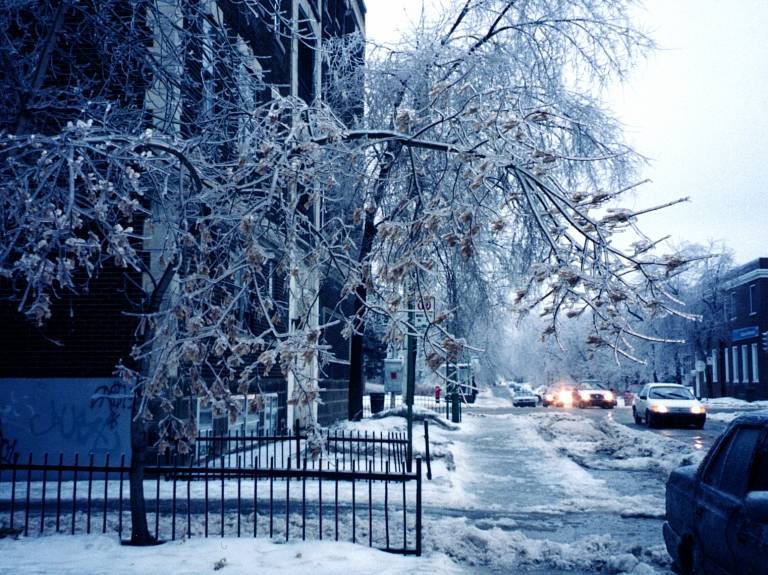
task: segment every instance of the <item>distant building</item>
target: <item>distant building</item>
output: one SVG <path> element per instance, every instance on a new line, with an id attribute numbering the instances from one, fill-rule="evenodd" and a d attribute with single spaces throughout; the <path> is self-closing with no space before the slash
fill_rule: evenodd
<path id="1" fill-rule="evenodd" d="M 731 278 L 725 283 L 726 303 L 723 310 L 724 319 L 729 327 L 729 335 L 717 348 L 712 350 L 709 358 L 713 396 L 729 396 L 747 400 L 768 399 L 768 354 L 765 349 L 768 342 L 768 280 L 768 258 L 760 258 L 734 270 Z"/>

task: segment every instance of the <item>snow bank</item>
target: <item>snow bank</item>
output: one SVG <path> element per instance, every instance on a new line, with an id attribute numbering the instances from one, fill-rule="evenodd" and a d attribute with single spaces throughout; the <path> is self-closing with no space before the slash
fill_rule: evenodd
<path id="1" fill-rule="evenodd" d="M 425 524 L 425 532 L 430 552 L 438 556 L 447 555 L 465 564 L 487 566 L 495 571 L 504 572 L 520 569 L 533 569 L 545 567 L 564 571 L 583 570 L 611 573 L 627 572 L 638 573 L 656 573 L 669 567 L 670 560 L 663 546 L 653 546 L 645 548 L 638 546 L 631 547 L 608 535 L 586 537 L 570 543 L 561 543 L 543 539 L 530 539 L 519 531 L 510 530 L 503 525 L 496 525 L 488 529 L 480 529 L 467 523 L 463 517 Z"/>
<path id="2" fill-rule="evenodd" d="M 746 410 L 751 410 L 764 409 L 768 408 L 768 401 L 759 401 L 749 402 L 731 397 L 722 397 L 718 398 L 705 398 L 700 401 L 708 407 L 713 408 L 722 408 Z"/>
<path id="3" fill-rule="evenodd" d="M 567 413 L 530 414 L 537 422 L 540 433 L 551 441 L 561 453 L 565 454 L 581 466 L 589 469 L 610 470 L 637 470 L 669 472 L 677 467 L 684 465 L 698 464 L 705 455 L 703 451 L 685 443 L 656 434 L 634 430 L 606 419 L 598 423 L 588 419 Z"/>
<path id="4" fill-rule="evenodd" d="M 707 421 L 716 421 L 725 423 L 729 423 L 738 417 L 744 414 L 741 410 L 736 412 L 729 412 L 715 413 L 709 412 L 707 415 Z"/>

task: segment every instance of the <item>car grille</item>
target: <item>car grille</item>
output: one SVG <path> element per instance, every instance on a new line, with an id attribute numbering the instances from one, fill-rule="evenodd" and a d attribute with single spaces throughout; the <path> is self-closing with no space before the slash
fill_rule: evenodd
<path id="1" fill-rule="evenodd" d="M 602 394 L 591 394 L 591 399 L 593 400 L 602 401 L 604 398 Z"/>
<path id="2" fill-rule="evenodd" d="M 667 409 L 669 413 L 681 414 L 686 413 L 690 413 L 690 408 L 682 407 L 671 407 Z"/>

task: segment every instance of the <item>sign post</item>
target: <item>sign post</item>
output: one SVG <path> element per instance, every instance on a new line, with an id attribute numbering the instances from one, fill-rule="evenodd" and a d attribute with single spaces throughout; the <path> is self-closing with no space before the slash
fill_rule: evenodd
<path id="1" fill-rule="evenodd" d="M 412 469 L 413 443 L 413 411 L 415 380 L 416 339 L 410 332 L 406 338 L 407 366 L 406 393 L 407 425 L 407 457 L 406 461 L 407 467 L 407 472 L 410 473 Z M 409 323 L 413 326 L 415 313 L 412 305 L 408 307 Z"/>

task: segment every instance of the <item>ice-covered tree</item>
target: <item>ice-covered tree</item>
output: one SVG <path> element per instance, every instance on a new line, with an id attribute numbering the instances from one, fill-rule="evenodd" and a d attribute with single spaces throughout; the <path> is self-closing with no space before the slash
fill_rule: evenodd
<path id="1" fill-rule="evenodd" d="M 644 316 L 679 312 L 663 283 L 683 262 L 676 255 L 657 256 L 656 243 L 641 233 L 636 224 L 639 214 L 620 206 L 622 196 L 635 192 L 640 158 L 623 143 L 621 127 L 604 101 L 604 88 L 627 72 L 654 44 L 631 20 L 631 1 L 577 0 L 556 1 L 464 0 L 423 16 L 396 45 L 371 47 L 364 71 L 366 114 L 343 138 L 351 145 L 359 141 L 359 194 L 363 208 L 354 215 L 360 234 L 358 257 L 362 274 L 353 282 L 358 314 L 408 308 L 415 299 L 437 296 L 444 311 L 426 331 L 427 358 L 432 367 L 459 356 L 468 344 L 455 329 L 460 317 L 459 285 L 452 280 L 469 271 L 483 289 L 473 289 L 477 307 L 489 306 L 501 289 L 488 289 L 494 283 L 516 293 L 513 312 L 524 313 L 538 305 L 548 319 L 546 333 L 557 335 L 560 316 L 590 315 L 590 346 L 611 348 L 618 355 L 633 357 L 631 338 L 643 337 L 636 320 Z M 353 94 L 345 68 L 345 45 L 332 50 L 329 94 Z M 397 342 L 414 329 L 401 320 L 390 329 L 389 338 Z M 356 413 L 354 390 L 357 385 L 354 362 L 350 414 Z M 618 233 L 626 250 L 619 249 L 614 240 Z M 358 48 L 346 46 L 347 53 L 356 53 Z"/>

